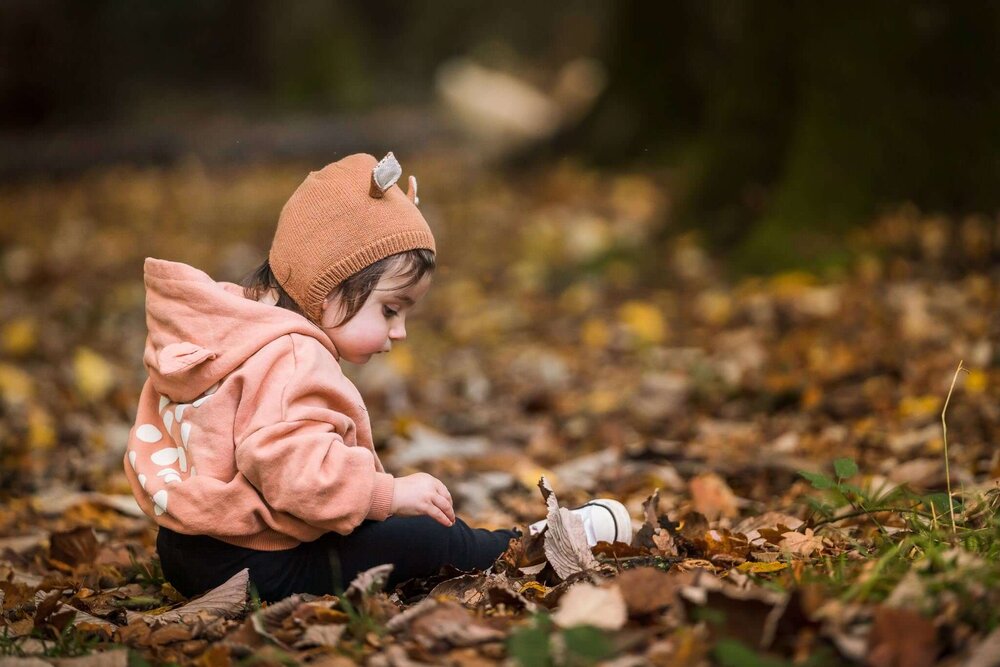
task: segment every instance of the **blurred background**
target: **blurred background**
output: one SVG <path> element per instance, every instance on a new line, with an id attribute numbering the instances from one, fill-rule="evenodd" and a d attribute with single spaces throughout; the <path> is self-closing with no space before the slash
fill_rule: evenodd
<path id="1" fill-rule="evenodd" d="M 183 3 L 45 0 L 3 2 L 0 88 L 3 179 L 72 174 L 103 163 L 170 165 L 192 158 L 211 165 L 298 159 L 322 163 L 344 153 L 390 147 L 405 155 L 434 146 L 456 148 L 461 159 L 537 168 L 570 157 L 591 164 L 673 169 L 681 219 L 719 248 L 741 247 L 747 268 L 759 270 L 806 255 L 821 259 L 832 251 L 828 244 L 886 207 L 910 202 L 926 212 L 995 214 L 1000 163 L 994 148 L 1000 138 L 1000 90 L 998 84 L 1000 10 L 991 2 L 927 0 L 816 8 L 812 3 L 715 1 L 662 3 L 587 1 L 544 4 L 515 1 L 485 12 L 464 2 L 302 2 L 201 0 Z"/>
<path id="2" fill-rule="evenodd" d="M 405 172 L 420 178 L 422 209 L 439 239 L 441 269 L 408 344 L 378 363 L 351 370 L 371 403 L 378 444 L 405 464 L 470 481 L 461 508 L 502 525 L 534 491 L 538 470 L 578 456 L 612 453 L 569 487 L 641 498 L 654 486 L 682 489 L 673 467 L 623 469 L 615 460 L 670 462 L 685 475 L 712 466 L 745 498 L 771 499 L 794 479 L 796 467 L 820 466 L 832 451 L 855 458 L 869 471 L 935 487 L 941 483 L 935 421 L 959 358 L 973 370 L 966 399 L 952 405 L 959 472 L 970 483 L 1000 471 L 995 450 L 998 220 L 1000 161 L 1000 4 L 927 0 L 876 3 L 583 1 L 476 4 L 454 0 L 359 2 L 194 0 L 190 2 L 7 0 L 0 4 L 0 434 L 5 488 L 36 492 L 57 480 L 74 488 L 122 492 L 121 456 L 144 375 L 143 257 L 189 262 L 220 280 L 237 281 L 265 257 L 280 207 L 307 172 L 352 152 L 396 153 Z M 454 437 L 481 437 L 504 446 L 485 451 Z M 515 486 L 523 495 L 482 496 Z"/>

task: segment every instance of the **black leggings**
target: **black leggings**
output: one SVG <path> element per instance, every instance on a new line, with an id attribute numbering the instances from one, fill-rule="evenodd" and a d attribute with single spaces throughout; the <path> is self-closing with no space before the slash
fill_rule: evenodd
<path id="1" fill-rule="evenodd" d="M 261 551 L 232 545 L 207 536 L 181 534 L 160 526 L 157 538 L 157 549 L 165 578 L 181 593 L 190 597 L 219 585 L 244 568 L 249 568 L 251 579 L 262 601 L 274 602 L 295 593 L 334 594 L 344 589 L 358 573 L 375 566 L 390 563 L 395 565 L 387 584 L 389 590 L 408 579 L 434 575 L 444 564 L 465 570 L 487 568 L 505 551 L 510 540 L 520 534 L 514 530 L 472 529 L 459 518 L 452 527 L 446 527 L 425 516 L 413 517 L 391 517 L 384 521 L 365 521 L 347 536 L 328 532 L 313 542 L 300 544 L 292 549 L 277 551 Z"/>

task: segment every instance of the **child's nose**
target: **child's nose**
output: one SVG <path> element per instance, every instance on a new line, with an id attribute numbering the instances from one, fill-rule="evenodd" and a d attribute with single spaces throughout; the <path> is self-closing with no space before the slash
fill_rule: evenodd
<path id="1" fill-rule="evenodd" d="M 406 337 L 405 323 L 401 322 L 396 322 L 392 327 L 389 332 L 389 338 L 392 340 L 404 340 Z"/>

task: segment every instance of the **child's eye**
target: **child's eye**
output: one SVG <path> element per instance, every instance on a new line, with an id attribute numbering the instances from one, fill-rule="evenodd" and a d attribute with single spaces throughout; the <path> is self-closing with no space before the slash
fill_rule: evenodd
<path id="1" fill-rule="evenodd" d="M 383 312 L 385 317 L 390 318 L 396 316 L 399 312 L 387 306 L 383 306 Z"/>

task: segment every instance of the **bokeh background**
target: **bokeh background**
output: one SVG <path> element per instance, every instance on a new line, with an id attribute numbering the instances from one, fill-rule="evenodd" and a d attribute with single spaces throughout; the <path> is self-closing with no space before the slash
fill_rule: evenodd
<path id="1" fill-rule="evenodd" d="M 570 493 L 611 492 L 636 504 L 655 485 L 681 492 L 685 475 L 718 469 L 742 497 L 766 504 L 791 487 L 797 469 L 824 466 L 834 451 L 876 474 L 937 488 L 943 481 L 937 420 L 957 361 L 973 370 L 952 418 L 958 474 L 977 483 L 997 473 L 996 355 L 1000 102 L 1000 7 L 990 2 L 917 1 L 872 3 L 591 1 L 550 3 L 243 1 L 154 2 L 9 0 L 0 5 L 0 376 L 3 487 L 25 497 L 59 484 L 72 489 L 124 492 L 120 458 L 144 376 L 143 257 L 189 262 L 220 280 L 237 281 L 264 258 L 280 207 L 307 172 L 351 152 L 394 153 L 420 181 L 422 208 L 439 238 L 441 269 L 408 343 L 384 361 L 351 371 L 370 401 L 378 443 L 398 472 L 428 468 L 458 486 L 461 510 L 496 525 L 531 513 L 537 471 L 594 455 L 585 473 L 563 472 Z M 655 461 L 654 470 L 615 465 L 625 461 Z"/>

